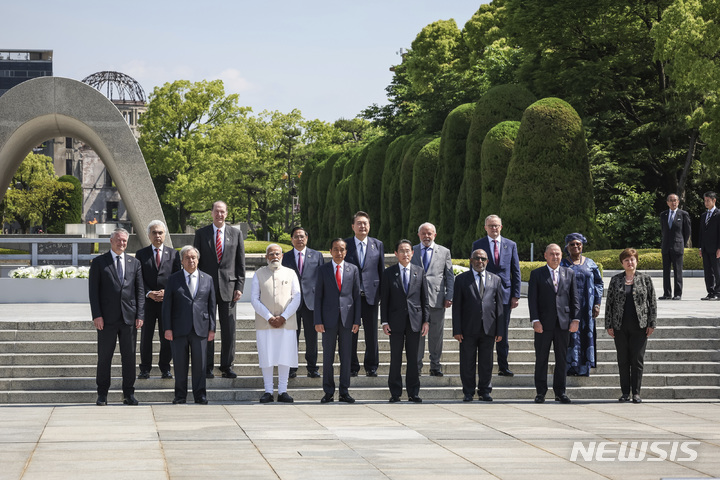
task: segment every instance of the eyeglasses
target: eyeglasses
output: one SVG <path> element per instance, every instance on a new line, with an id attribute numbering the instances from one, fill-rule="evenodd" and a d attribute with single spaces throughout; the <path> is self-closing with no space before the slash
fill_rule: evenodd
<path id="1" fill-rule="evenodd" d="M 491 228 L 500 228 L 503 226 L 498 224 L 499 225 L 486 225 L 486 227 Z"/>
<path id="2" fill-rule="evenodd" d="M 484 262 L 485 262 L 489 259 L 486 257 L 472 257 L 472 260 L 478 260 Z"/>

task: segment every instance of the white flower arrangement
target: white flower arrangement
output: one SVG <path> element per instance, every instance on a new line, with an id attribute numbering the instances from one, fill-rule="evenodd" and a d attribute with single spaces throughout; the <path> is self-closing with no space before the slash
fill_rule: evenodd
<path id="1" fill-rule="evenodd" d="M 23 267 L 12 270 L 7 274 L 11 278 L 23 278 L 48 279 L 89 278 L 89 267 L 74 267 L 70 266 L 66 267 L 43 266 L 39 267 Z"/>
<path id="2" fill-rule="evenodd" d="M 452 265 L 454 275 L 456 276 L 460 274 L 469 270 L 469 268 L 463 266 L 457 265 Z"/>

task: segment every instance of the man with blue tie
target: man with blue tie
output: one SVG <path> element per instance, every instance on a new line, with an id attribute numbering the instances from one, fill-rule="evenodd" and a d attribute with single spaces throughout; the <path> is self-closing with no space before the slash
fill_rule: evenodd
<path id="1" fill-rule="evenodd" d="M 674 193 L 667 196 L 667 204 L 669 209 L 662 212 L 660 216 L 661 234 L 661 252 L 663 264 L 663 295 L 658 300 L 681 300 L 683 285 L 683 270 L 684 250 L 690 238 L 691 232 L 691 221 L 687 212 L 679 208 L 679 197 Z M 672 285 L 670 281 L 670 272 L 671 266 L 674 272 L 674 284 L 675 296 L 672 295 Z"/>
<path id="2" fill-rule="evenodd" d="M 703 197 L 705 206 L 707 210 L 702 216 L 699 231 L 699 253 L 703 261 L 705 283 L 708 295 L 700 300 L 720 300 L 720 212 L 716 207 L 717 196 L 715 192 L 707 191 Z"/>
<path id="3" fill-rule="evenodd" d="M 291 239 L 294 249 L 282 256 L 282 265 L 294 270 L 300 280 L 302 302 L 296 313 L 298 327 L 297 332 L 298 344 L 301 330 L 304 330 L 305 346 L 305 357 L 307 368 L 307 376 L 311 378 L 319 378 L 317 359 L 317 333 L 314 326 L 315 287 L 319 267 L 324 264 L 323 254 L 307 247 L 308 233 L 302 226 L 296 226 L 291 233 Z M 297 368 L 291 368 L 289 378 L 296 377 Z"/>
<path id="4" fill-rule="evenodd" d="M 504 320 L 502 340 L 496 343 L 497 357 L 499 375 L 513 377 L 513 373 L 509 368 L 508 358 L 509 348 L 508 337 L 510 316 L 511 310 L 517 307 L 519 302 L 521 286 L 521 277 L 518 252 L 516 243 L 500 235 L 502 228 L 502 221 L 498 215 L 489 215 L 485 220 L 485 229 L 488 235 L 475 241 L 472 247 L 473 252 L 479 248 L 484 250 L 487 254 L 489 259 L 486 270 L 499 276 L 502 283 L 502 292 L 504 308 Z"/>
<path id="5" fill-rule="evenodd" d="M 384 269 L 384 247 L 382 242 L 375 238 L 369 237 L 370 225 L 369 215 L 365 212 L 359 210 L 353 217 L 352 227 L 355 236 L 345 239 L 347 250 L 346 262 L 354 265 L 359 269 L 362 319 L 365 344 L 365 354 L 363 364 L 367 376 L 376 377 L 379 363 L 378 342 L 378 305 L 380 298 L 382 273 Z M 354 336 L 352 343 L 352 357 L 351 376 L 357 376 L 360 366 L 357 351 L 358 336 Z"/>
<path id="6" fill-rule="evenodd" d="M 322 333 L 323 359 L 323 388 L 324 394 L 320 403 L 328 403 L 334 401 L 335 384 L 333 366 L 336 346 L 339 350 L 340 372 L 340 402 L 355 403 L 354 398 L 349 395 L 352 338 L 357 336 L 361 319 L 360 290 L 360 279 L 357 267 L 345 261 L 346 253 L 346 243 L 343 239 L 337 238 L 331 242 L 332 261 L 324 264 L 319 268 L 315 292 L 315 305 L 314 320 L 316 332 Z"/>

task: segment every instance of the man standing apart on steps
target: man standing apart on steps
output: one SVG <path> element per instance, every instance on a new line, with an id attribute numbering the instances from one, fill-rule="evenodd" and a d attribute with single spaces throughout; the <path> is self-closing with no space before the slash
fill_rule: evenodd
<path id="1" fill-rule="evenodd" d="M 364 366 L 366 375 L 370 377 L 376 377 L 379 363 L 378 340 L 378 305 L 380 298 L 382 273 L 384 269 L 384 247 L 382 242 L 375 238 L 369 237 L 370 225 L 369 215 L 365 212 L 359 210 L 353 217 L 352 228 L 355 236 L 345 239 L 347 251 L 346 262 L 354 265 L 359 269 L 362 318 L 365 345 Z M 354 335 L 352 343 L 352 355 L 351 376 L 357 376 L 360 366 L 357 352 L 358 336 Z"/>
<path id="2" fill-rule="evenodd" d="M 267 265 L 257 270 L 252 280 L 251 303 L 255 311 L 256 338 L 259 362 L 263 377 L 265 392 L 260 399 L 260 403 L 269 403 L 273 401 L 273 367 L 278 366 L 278 402 L 292 403 L 293 399 L 287 392 L 288 380 L 291 367 L 297 368 L 298 362 L 297 325 L 296 312 L 301 302 L 301 290 L 298 278 L 293 270 L 280 264 L 283 256 L 281 246 L 271 243 L 266 249 L 266 257 Z"/>
<path id="3" fill-rule="evenodd" d="M 102 406 L 107 405 L 107 397 L 111 382 L 111 365 L 116 343 L 119 343 L 122 363 L 122 377 L 123 403 L 129 405 L 138 405 L 134 392 L 137 329 L 142 327 L 144 316 L 144 305 L 145 299 L 140 262 L 125 253 L 129 234 L 125 229 L 120 228 L 113 231 L 110 238 L 110 251 L 93 259 L 89 273 L 89 299 L 94 325 L 97 330 L 98 348 L 98 358 L 96 379 L 98 396 L 96 404 Z"/>
<path id="4" fill-rule="evenodd" d="M 411 263 L 422 267 L 425 273 L 425 281 L 427 285 L 430 324 L 428 334 L 428 348 L 430 363 L 430 376 L 443 376 L 442 367 L 440 362 L 442 354 L 445 318 L 445 310 L 451 306 L 453 297 L 455 276 L 452 267 L 452 262 L 450 250 L 435 243 L 436 229 L 432 223 L 423 223 L 418 230 L 418 235 L 421 243 L 413 247 L 413 254 Z M 425 336 L 420 336 L 418 354 L 418 373 L 422 370 L 425 347 Z"/>
<path id="5" fill-rule="evenodd" d="M 220 368 L 223 378 L 236 378 L 237 374 L 232 369 L 234 360 L 236 331 L 235 311 L 236 303 L 242 295 L 245 279 L 245 262 L 244 243 L 240 231 L 226 224 L 227 206 L 224 201 L 216 201 L 212 208 L 213 223 L 196 231 L 193 245 L 199 252 L 199 269 L 212 277 L 214 284 L 221 335 L 221 345 Z M 207 378 L 214 378 L 214 341 L 208 341 L 206 373 Z"/>
<path id="6" fill-rule="evenodd" d="M 486 270 L 500 277 L 502 284 L 502 292 L 504 308 L 504 322 L 502 340 L 496 343 L 498 368 L 500 376 L 514 376 L 513 372 L 509 368 L 508 358 L 509 348 L 508 337 L 510 316 L 511 310 L 518 306 L 521 288 L 521 277 L 518 252 L 516 243 L 500 235 L 502 228 L 502 221 L 498 215 L 489 215 L 485 220 L 485 229 L 488 235 L 475 241 L 472 247 L 473 252 L 479 248 L 485 250 L 489 258 Z"/>
<path id="7" fill-rule="evenodd" d="M 709 191 L 703 195 L 704 204 L 707 210 L 702 216 L 699 229 L 699 253 L 703 261 L 705 283 L 708 295 L 700 300 L 720 300 L 720 212 L 716 207 L 717 196 L 715 192 Z"/>
<path id="8" fill-rule="evenodd" d="M 678 208 L 679 204 L 679 197 L 674 193 L 667 196 L 667 204 L 669 208 L 660 214 L 661 236 L 661 252 L 663 264 L 663 296 L 658 300 L 681 300 L 683 284 L 683 268 L 684 250 L 690 238 L 691 232 L 691 221 L 687 212 Z M 674 272 L 674 286 L 675 296 L 672 295 L 672 288 L 670 280 L 670 273 L 671 265 Z"/>

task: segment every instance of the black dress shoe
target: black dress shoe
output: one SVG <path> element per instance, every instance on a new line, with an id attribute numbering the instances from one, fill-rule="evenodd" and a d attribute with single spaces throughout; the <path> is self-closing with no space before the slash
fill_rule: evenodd
<path id="1" fill-rule="evenodd" d="M 186 404 L 186 398 L 183 398 L 177 397 L 173 399 L 172 403 L 175 404 Z"/>
<path id="2" fill-rule="evenodd" d="M 259 401 L 261 403 L 270 403 L 274 401 L 274 399 L 272 393 L 266 392 L 261 396 L 261 397 Z"/>
<path id="3" fill-rule="evenodd" d="M 297 369 L 291 369 L 289 373 L 289 378 L 296 378 L 297 376 Z"/>
<path id="4" fill-rule="evenodd" d="M 150 375 L 149 376 L 149 372 L 145 371 L 141 371 L 138 375 L 137 379 L 149 379 Z"/>
<path id="5" fill-rule="evenodd" d="M 438 370 L 430 370 L 430 376 L 433 376 L 442 377 L 443 375 L 442 371 Z"/>
<path id="6" fill-rule="evenodd" d="M 484 393 L 479 395 L 480 400 L 487 402 L 492 402 L 493 400 L 493 399 L 488 393 Z"/>
<path id="7" fill-rule="evenodd" d="M 400 397 L 398 396 L 391 396 L 391 398 L 389 400 L 390 403 L 396 403 L 400 401 Z"/>
<path id="8" fill-rule="evenodd" d="M 321 376 L 318 371 L 309 371 L 307 375 L 307 377 L 312 378 L 320 378 Z"/>
<path id="9" fill-rule="evenodd" d="M 351 374 L 350 372 L 351 377 L 357 377 L 358 375 L 358 371 L 351 371 Z"/>
<path id="10" fill-rule="evenodd" d="M 206 397 L 204 396 L 198 397 L 200 398 L 195 399 L 195 403 L 198 404 L 207 405 L 208 403 L 208 401 Z"/>
<path id="11" fill-rule="evenodd" d="M 508 369 L 504 370 L 499 370 L 498 375 L 500 376 L 513 377 L 514 375 L 514 373 Z"/>
<path id="12" fill-rule="evenodd" d="M 632 402 L 635 403 L 642 403 L 642 400 L 639 394 L 633 394 L 632 398 Z"/>
<path id="13" fill-rule="evenodd" d="M 471 402 L 473 399 L 473 395 L 471 394 L 465 394 L 463 398 L 463 402 Z"/>
<path id="14" fill-rule="evenodd" d="M 107 396 L 105 395 L 98 395 L 96 402 L 96 405 L 101 406 L 106 406 L 107 404 Z"/>
<path id="15" fill-rule="evenodd" d="M 366 372 L 366 376 L 369 377 L 376 377 L 378 376 L 376 370 L 373 369 Z"/>
<path id="16" fill-rule="evenodd" d="M 409 402 L 416 403 L 422 403 L 422 399 L 418 396 L 410 396 L 408 399 Z"/>
<path id="17" fill-rule="evenodd" d="M 170 371 L 163 371 L 162 374 L 161 378 L 164 379 L 172 379 L 173 377 Z"/>
<path id="18" fill-rule="evenodd" d="M 237 378 L 237 374 L 229 368 L 222 371 L 222 378 L 230 378 L 232 379 Z"/>
<path id="19" fill-rule="evenodd" d="M 717 297 L 713 294 L 709 294 L 705 297 L 701 298 L 701 300 L 715 300 L 716 298 Z"/>
<path id="20" fill-rule="evenodd" d="M 207 370 L 206 373 L 206 377 L 207 379 L 211 379 L 215 378 L 215 376 L 212 371 L 213 370 Z"/>
<path id="21" fill-rule="evenodd" d="M 332 394 L 327 394 L 323 396 L 320 401 L 322 403 L 330 403 L 334 401 L 334 398 Z"/>
<path id="22" fill-rule="evenodd" d="M 290 396 L 287 392 L 283 392 L 283 393 L 278 395 L 277 401 L 283 403 L 293 403 L 294 401 L 293 397 Z"/>
<path id="23" fill-rule="evenodd" d="M 554 400 L 563 404 L 568 404 L 572 403 L 571 399 L 568 398 L 566 394 L 560 394 L 562 395 L 557 395 Z"/>
<path id="24" fill-rule="evenodd" d="M 672 300 L 681 300 L 681 296 L 679 295 L 677 295 L 673 297 Z"/>
<path id="25" fill-rule="evenodd" d="M 658 297 L 658 300 L 670 300 L 672 297 L 669 295 L 665 295 Z"/>
<path id="26" fill-rule="evenodd" d="M 123 402 L 123 404 L 127 405 L 131 405 L 135 406 L 138 405 L 138 401 L 137 400 L 132 393 L 131 395 L 124 397 Z"/>
<path id="27" fill-rule="evenodd" d="M 350 403 L 354 403 L 355 401 L 355 399 L 351 396 L 348 394 L 341 394 L 339 397 L 339 401 L 341 402 Z"/>
<path id="28" fill-rule="evenodd" d="M 630 400 L 629 396 L 628 394 L 624 394 L 619 398 L 619 402 L 622 403 L 629 402 Z"/>
<path id="29" fill-rule="evenodd" d="M 545 396 L 543 395 L 537 394 L 534 400 L 534 402 L 539 404 L 540 403 L 544 403 L 545 401 Z"/>

